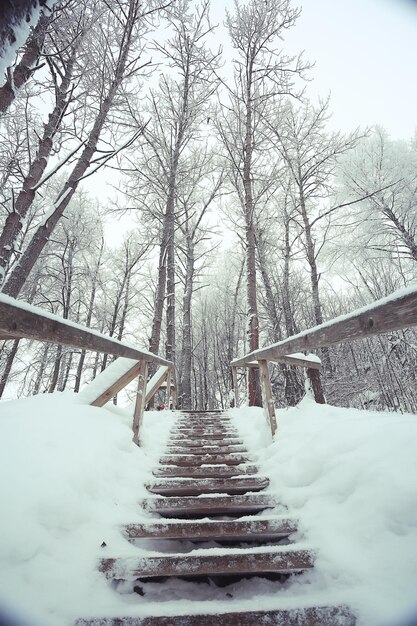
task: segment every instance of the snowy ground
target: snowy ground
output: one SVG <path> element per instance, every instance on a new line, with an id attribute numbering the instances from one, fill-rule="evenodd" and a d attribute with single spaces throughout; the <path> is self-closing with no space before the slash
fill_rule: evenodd
<path id="1" fill-rule="evenodd" d="M 116 528 L 121 523 L 138 521 L 149 514 L 137 507 L 137 501 L 147 495 L 143 485 L 158 460 L 174 418 L 170 412 L 145 413 L 143 449 L 139 449 L 131 443 L 130 420 L 122 410 L 93 408 L 81 405 L 74 394 L 56 394 L 0 404 L 0 500 L 3 506 L 0 524 L 0 584 L 2 604 L 13 608 L 46 626 L 69 626 L 75 617 L 98 614 L 167 614 L 187 611 L 192 603 L 192 611 L 214 612 L 224 606 L 235 609 L 300 606 L 317 603 L 345 601 L 360 613 L 360 626 L 398 626 L 400 616 L 416 608 L 417 556 L 417 416 L 367 412 L 316 405 L 306 398 L 298 408 L 278 412 L 278 433 L 275 443 L 271 443 L 262 409 L 235 409 L 230 411 L 262 469 L 271 479 L 270 491 L 278 493 L 292 515 L 299 517 L 300 540 L 317 550 L 316 570 L 286 585 L 254 579 L 221 589 L 187 582 L 173 582 L 161 597 L 160 585 L 148 583 L 145 597 L 116 594 L 96 569 L 96 560 L 102 556 L 145 555 L 151 544 L 134 546 L 125 541 Z"/>

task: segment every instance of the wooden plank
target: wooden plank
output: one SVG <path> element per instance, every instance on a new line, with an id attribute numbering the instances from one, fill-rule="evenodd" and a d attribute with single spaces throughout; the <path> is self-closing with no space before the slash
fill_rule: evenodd
<path id="1" fill-rule="evenodd" d="M 148 370 L 148 365 L 147 361 L 142 361 L 140 370 L 138 376 L 138 386 L 137 390 L 132 429 L 133 431 L 133 442 L 139 445 L 140 443 L 140 433 L 145 405 L 145 394 Z"/>
<path id="2" fill-rule="evenodd" d="M 311 360 L 307 357 L 305 359 L 300 357 L 295 357 L 291 355 L 287 355 L 281 357 L 271 358 L 267 360 L 277 363 L 282 363 L 302 367 L 309 369 L 314 369 L 321 370 L 321 362 L 317 361 Z M 246 361 L 240 365 L 250 368 L 258 368 L 259 366 L 258 361 Z M 244 361 L 245 357 L 239 360 L 240 361 Z"/>
<path id="3" fill-rule="evenodd" d="M 164 522 L 153 521 L 144 523 L 128 524 L 122 527 L 124 534 L 130 539 L 142 538 L 203 540 L 212 539 L 239 539 L 252 540 L 258 538 L 266 539 L 286 537 L 297 531 L 297 520 L 288 518 L 254 518 L 250 520 L 205 520 L 173 522 Z"/>
<path id="4" fill-rule="evenodd" d="M 165 406 L 168 409 L 170 409 L 171 389 L 171 369 L 169 369 L 167 373 L 166 382 Z"/>
<path id="5" fill-rule="evenodd" d="M 167 451 L 170 450 L 176 454 L 210 454 L 208 455 L 217 454 L 227 454 L 233 452 L 246 452 L 249 450 L 244 446 L 226 446 L 224 449 L 220 446 L 213 445 L 211 446 L 195 446 L 194 448 L 188 447 L 171 446 L 167 446 Z"/>
<path id="6" fill-rule="evenodd" d="M 146 389 L 145 404 L 147 404 L 155 394 L 166 379 L 168 374 L 169 368 L 168 366 L 161 366 L 157 371 L 152 377 L 148 383 Z"/>
<path id="7" fill-rule="evenodd" d="M 188 454 L 180 455 L 173 454 L 171 455 L 165 455 L 160 458 L 160 463 L 166 465 L 172 465 L 189 467 L 190 466 L 197 466 L 206 464 L 237 465 L 248 462 L 252 460 L 249 456 L 236 453 L 227 454 L 214 455 L 186 455 Z"/>
<path id="8" fill-rule="evenodd" d="M 94 400 L 90 404 L 93 406 L 102 407 L 126 386 L 139 375 L 140 370 L 141 366 L 141 362 L 139 360 L 129 371 L 124 374 Z M 117 363 L 117 360 L 114 362 Z"/>
<path id="9" fill-rule="evenodd" d="M 255 475 L 258 471 L 258 467 L 251 465 L 224 465 L 216 464 L 210 465 L 206 464 L 202 466 L 177 466 L 169 465 L 166 467 L 161 467 L 157 468 L 153 471 L 153 475 L 157 477 L 174 478 L 179 478 L 183 477 L 192 478 L 227 478 L 237 476 Z"/>
<path id="10" fill-rule="evenodd" d="M 213 493 L 241 494 L 249 492 L 260 491 L 269 485 L 269 479 L 257 476 L 255 477 L 240 477 L 221 479 L 223 478 L 201 479 L 162 479 L 147 486 L 148 490 L 153 493 L 161 495 L 177 496 L 184 495 L 195 495 Z"/>
<path id="11" fill-rule="evenodd" d="M 358 309 L 347 315 L 339 317 L 315 327 L 306 330 L 287 339 L 258 350 L 232 361 L 232 366 L 245 366 L 248 361 L 259 360 L 274 360 L 290 353 L 303 352 L 309 352 L 318 348 L 356 340 L 371 336 L 399 330 L 417 325 L 417 286 L 395 292 L 388 297 L 377 301 L 371 306 Z"/>
<path id="12" fill-rule="evenodd" d="M 33 307 L 22 301 L 0 294 L 0 333 L 11 335 L 16 338 L 21 337 L 56 344 L 60 344 L 76 348 L 89 350 L 151 362 L 164 365 L 173 365 L 168 361 L 147 351 L 135 348 L 80 325 L 51 314 L 37 307 Z"/>
<path id="13" fill-rule="evenodd" d="M 274 402 L 270 380 L 267 360 L 259 360 L 260 379 L 261 385 L 263 404 L 267 417 L 272 436 L 275 434 L 277 427 L 276 419 Z"/>
<path id="14" fill-rule="evenodd" d="M 271 494 L 266 494 L 258 492 L 247 494 L 209 496 L 211 497 L 199 496 L 160 497 L 146 498 L 139 504 L 147 510 L 156 512 L 164 516 L 184 517 L 189 515 L 208 516 L 242 514 L 258 513 L 267 509 L 271 509 L 276 507 L 278 503 Z"/>
<path id="15" fill-rule="evenodd" d="M 194 439 L 190 438 L 184 439 L 170 438 L 169 443 L 170 447 L 202 447 L 202 446 L 227 448 L 230 446 L 244 446 L 244 441 L 236 438 L 228 438 L 226 441 L 224 438 L 216 440 L 210 439 L 203 439 L 200 435 Z"/>
<path id="16" fill-rule="evenodd" d="M 235 408 L 239 407 L 240 403 L 239 393 L 238 384 L 237 370 L 236 366 L 231 368 L 232 372 L 232 376 L 234 392 L 235 404 Z"/>
<path id="17" fill-rule="evenodd" d="M 128 557 L 123 559 L 106 558 L 99 561 L 99 569 L 108 579 L 131 579 L 161 576 L 191 576 L 231 574 L 259 574 L 276 572 L 289 574 L 303 571 L 312 568 L 314 564 L 314 557 L 312 552 L 308 550 L 267 548 L 263 551 L 251 551 L 250 549 L 237 551 L 231 550 L 225 555 L 210 554 L 208 549 L 206 555 L 180 554 L 165 556 Z"/>
<path id="18" fill-rule="evenodd" d="M 0 331 L 0 340 L 13 340 L 19 338 L 19 336 L 15 334 L 11 333 L 7 333 L 6 331 Z"/>
<path id="19" fill-rule="evenodd" d="M 176 410 L 177 406 L 177 380 L 175 366 L 172 366 L 171 371 L 171 396 L 172 410 Z"/>
<path id="20" fill-rule="evenodd" d="M 356 626 L 357 619 L 346 606 L 329 606 L 307 607 L 300 603 L 300 608 L 285 609 L 283 608 L 264 610 L 238 611 L 231 611 L 211 613 L 196 613 L 185 615 L 153 616 L 135 617 L 130 616 L 122 617 L 103 617 L 80 619 L 76 621 L 75 626 L 215 626 L 253 626 L 257 625 L 270 626 Z"/>

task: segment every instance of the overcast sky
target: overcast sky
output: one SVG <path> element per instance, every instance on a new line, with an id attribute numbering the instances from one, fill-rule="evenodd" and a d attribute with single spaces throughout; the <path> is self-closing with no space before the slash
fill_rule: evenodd
<path id="1" fill-rule="evenodd" d="M 308 89 L 312 97 L 325 96 L 331 91 L 331 108 L 334 114 L 333 125 L 346 131 L 358 126 L 369 126 L 376 123 L 383 125 L 394 138 L 411 138 L 417 125 L 417 1 L 411 0 L 302 0 L 292 4 L 302 7 L 302 14 L 294 28 L 288 34 L 284 47 L 286 51 L 305 50 L 307 59 L 317 62 L 310 75 L 314 78 Z M 213 21 L 223 21 L 224 9 L 233 10 L 233 0 L 212 0 Z"/>

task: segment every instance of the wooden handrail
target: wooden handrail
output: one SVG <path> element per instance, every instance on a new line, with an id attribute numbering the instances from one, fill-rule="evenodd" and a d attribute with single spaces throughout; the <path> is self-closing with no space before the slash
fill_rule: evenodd
<path id="1" fill-rule="evenodd" d="M 138 349 L 86 327 L 60 317 L 0 293 L 0 339 L 26 338 L 50 343 L 66 345 L 70 347 L 88 350 L 96 352 L 131 358 L 140 361 L 152 362 L 157 364 L 172 366 L 171 362 L 143 349 Z"/>
<path id="2" fill-rule="evenodd" d="M 261 382 L 263 401 L 269 420 L 272 434 L 276 431 L 275 410 L 273 404 L 268 369 L 268 361 L 278 362 L 307 367 L 307 371 L 316 401 L 325 402 L 318 371 L 313 371 L 320 369 L 320 365 L 313 361 L 309 361 L 309 357 L 299 358 L 298 352 L 308 352 L 312 350 L 390 332 L 396 331 L 417 325 L 417 284 L 394 292 L 389 296 L 379 300 L 368 306 L 357 309 L 349 314 L 340 316 L 315 327 L 306 330 L 279 342 L 251 352 L 242 357 L 235 359 L 231 362 L 232 372 L 235 388 L 236 406 L 238 402 L 238 397 L 236 368 L 241 367 L 249 368 L 259 366 L 261 374 Z"/>
<path id="3" fill-rule="evenodd" d="M 377 301 L 370 305 L 356 310 L 349 314 L 341 316 L 269 346 L 259 349 L 232 361 L 231 365 L 235 367 L 247 366 L 251 361 L 268 360 L 274 361 L 291 353 L 302 352 L 345 342 L 394 331 L 417 325 L 417 285 L 397 291 L 387 297 Z"/>
<path id="4" fill-rule="evenodd" d="M 174 370 L 173 363 L 146 350 L 138 349 L 83 326 L 64 319 L 19 300 L 0 294 L 0 339 L 9 339 L 24 338 L 35 340 L 103 353 L 125 358 L 121 360 L 117 359 L 102 374 L 102 378 L 96 385 L 92 384 L 80 393 L 80 398 L 84 398 L 90 404 L 101 407 L 137 376 L 138 382 L 132 429 L 134 442 L 139 446 L 140 440 L 140 432 L 145 404 L 148 366 L 150 362 L 163 366 L 166 374 Z"/>

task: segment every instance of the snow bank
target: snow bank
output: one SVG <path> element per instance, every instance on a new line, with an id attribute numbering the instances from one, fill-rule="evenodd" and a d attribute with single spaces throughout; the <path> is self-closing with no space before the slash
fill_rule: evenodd
<path id="1" fill-rule="evenodd" d="M 305 399 L 297 408 L 277 411 L 278 432 L 272 444 L 262 409 L 246 408 L 230 411 L 260 464 L 261 473 L 270 476 L 270 490 L 277 494 L 299 520 L 300 538 L 318 552 L 315 570 L 291 587 L 291 594 L 304 594 L 306 577 L 311 598 L 319 597 L 327 587 L 344 600 L 360 614 L 360 626 L 398 625 L 401 616 L 417 611 L 417 416 L 362 411 L 315 404 L 311 399 Z"/>
<path id="2" fill-rule="evenodd" d="M 157 461 L 173 421 L 171 412 L 145 412 L 142 450 L 132 443 L 131 420 L 120 408 L 103 409 L 82 405 L 75 394 L 65 393 L 39 396 L 0 404 L 0 501 L 2 506 L 0 542 L 0 605 L 6 605 L 25 613 L 40 624 L 58 626 L 70 624 L 73 619 L 91 611 L 91 607 L 111 605 L 118 599 L 102 575 L 96 571 L 96 560 L 107 553 L 129 554 L 133 547 L 123 539 L 117 528 L 119 524 L 137 521 L 148 514 L 137 505 L 139 499 L 148 495 L 143 485 Z"/>

